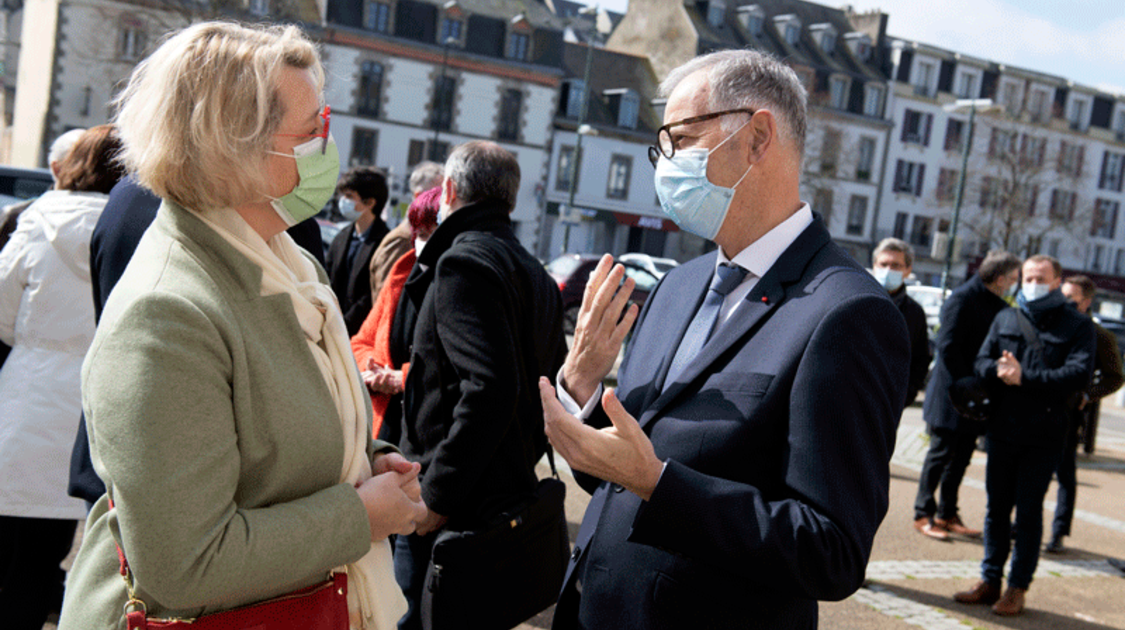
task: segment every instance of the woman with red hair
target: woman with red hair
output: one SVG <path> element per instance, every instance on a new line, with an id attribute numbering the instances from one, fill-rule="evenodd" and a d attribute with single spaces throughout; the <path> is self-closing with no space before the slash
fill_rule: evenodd
<path id="1" fill-rule="evenodd" d="M 394 263 L 378 295 L 375 303 L 357 334 L 351 338 L 352 349 L 370 393 L 374 412 L 372 433 L 391 443 L 397 443 L 401 428 L 401 395 L 409 357 L 409 339 L 413 332 L 414 313 L 405 312 L 409 303 L 399 304 L 403 288 L 422 248 L 436 228 L 441 188 L 435 187 L 418 195 L 410 205 L 407 216 L 415 246 Z"/>

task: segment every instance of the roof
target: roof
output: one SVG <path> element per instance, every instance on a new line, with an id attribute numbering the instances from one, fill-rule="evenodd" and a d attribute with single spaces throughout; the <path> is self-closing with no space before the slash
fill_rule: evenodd
<path id="1" fill-rule="evenodd" d="M 581 44 L 566 43 L 564 47 L 562 65 L 565 78 L 582 79 L 585 71 L 587 50 L 592 55 L 589 94 L 593 97 L 588 108 L 586 122 L 593 126 L 617 127 L 617 119 L 604 95 L 607 91 L 631 89 L 641 98 L 636 131 L 644 133 L 655 132 L 662 123 L 648 99 L 657 92 L 658 81 L 647 57 L 642 57 Z"/>

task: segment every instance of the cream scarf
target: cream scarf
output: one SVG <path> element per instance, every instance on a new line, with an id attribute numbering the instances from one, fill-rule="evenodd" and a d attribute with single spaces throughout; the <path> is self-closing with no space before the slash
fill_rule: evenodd
<path id="1" fill-rule="evenodd" d="M 373 473 L 367 454 L 370 400 L 362 383 L 336 297 L 328 286 L 320 282 L 314 264 L 306 258 L 289 235 L 283 232 L 266 241 L 234 210 L 220 210 L 195 214 L 263 271 L 261 292 L 262 296 L 283 293 L 289 294 L 309 348 L 334 399 L 344 436 L 344 457 L 340 481 L 355 485 L 372 477 Z M 348 603 L 352 630 L 393 630 L 407 609 L 407 604 L 394 578 L 392 557 L 388 540 L 373 542 L 368 553 L 358 560 L 344 567 L 349 581 Z"/>

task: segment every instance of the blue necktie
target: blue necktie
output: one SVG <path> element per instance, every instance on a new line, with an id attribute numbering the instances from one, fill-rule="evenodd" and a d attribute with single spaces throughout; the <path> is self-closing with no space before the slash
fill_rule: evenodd
<path id="1" fill-rule="evenodd" d="M 702 305 L 696 313 L 689 326 L 677 350 L 665 381 L 665 388 L 675 380 L 683 370 L 696 356 L 702 349 L 715 328 L 725 297 L 745 280 L 748 270 L 736 265 L 725 263 L 718 266 Z"/>

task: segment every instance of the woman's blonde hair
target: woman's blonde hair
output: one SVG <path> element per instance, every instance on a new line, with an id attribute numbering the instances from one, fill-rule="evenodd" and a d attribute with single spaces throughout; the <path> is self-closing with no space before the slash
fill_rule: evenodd
<path id="1" fill-rule="evenodd" d="M 205 22 L 177 31 L 136 68 L 118 99 L 116 123 L 124 145 L 122 160 L 138 181 L 158 195 L 195 210 L 233 206 L 261 197 L 268 186 L 264 160 L 284 114 L 278 94 L 280 76 L 286 66 L 312 72 L 319 93 L 323 87 L 324 75 L 315 45 L 295 26 L 247 26 L 226 22 Z"/>

